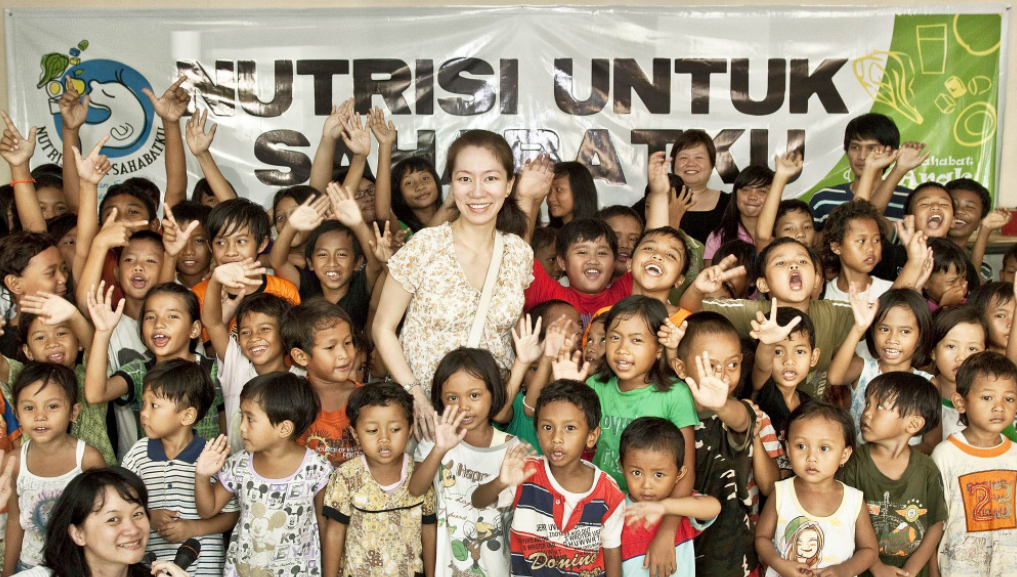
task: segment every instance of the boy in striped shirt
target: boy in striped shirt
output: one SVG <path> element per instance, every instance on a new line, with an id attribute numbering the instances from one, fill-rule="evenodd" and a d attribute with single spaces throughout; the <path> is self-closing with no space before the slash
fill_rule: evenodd
<path id="1" fill-rule="evenodd" d="M 213 404 L 215 393 L 209 374 L 196 363 L 176 360 L 157 365 L 145 375 L 140 422 L 146 436 L 135 443 L 124 458 L 122 466 L 138 475 L 144 482 L 149 494 L 151 530 L 147 551 L 155 553 L 159 560 L 173 560 L 180 542 L 197 537 L 201 543 L 201 555 L 188 570 L 191 576 L 219 576 L 223 575 L 224 555 L 222 533 L 234 527 L 239 517 L 239 507 L 234 497 L 220 513 L 211 519 L 202 519 L 197 513 L 194 494 L 195 464 L 206 443 L 193 429 Z"/>

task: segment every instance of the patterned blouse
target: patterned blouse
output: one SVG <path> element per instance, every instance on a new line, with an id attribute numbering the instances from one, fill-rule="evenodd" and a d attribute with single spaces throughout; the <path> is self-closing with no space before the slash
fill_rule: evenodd
<path id="1" fill-rule="evenodd" d="M 456 256 L 451 226 L 446 224 L 418 231 L 389 261 L 389 272 L 413 297 L 408 307 L 400 339 L 405 357 L 417 380 L 429 394 L 431 381 L 438 364 L 445 354 L 467 343 L 474 318 L 479 307 L 481 292 L 470 285 L 464 270 Z M 516 235 L 504 234 L 504 254 L 479 347 L 490 351 L 502 369 L 509 370 L 514 360 L 511 330 L 523 310 L 525 290 L 533 280 L 533 252 L 529 245 Z"/>

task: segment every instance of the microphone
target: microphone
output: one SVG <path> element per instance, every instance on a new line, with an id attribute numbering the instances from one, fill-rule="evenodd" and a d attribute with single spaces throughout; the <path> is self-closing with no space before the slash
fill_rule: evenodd
<path id="1" fill-rule="evenodd" d="M 157 555 L 153 552 L 147 552 L 139 562 L 141 565 L 150 566 L 157 560 Z"/>
<path id="2" fill-rule="evenodd" d="M 192 538 L 184 542 L 180 547 L 177 552 L 173 562 L 183 570 L 186 570 L 199 556 L 201 548 L 201 543 L 196 539 Z"/>

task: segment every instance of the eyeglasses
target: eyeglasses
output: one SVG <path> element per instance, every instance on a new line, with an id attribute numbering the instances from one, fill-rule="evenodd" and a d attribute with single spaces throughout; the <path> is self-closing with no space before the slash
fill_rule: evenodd
<path id="1" fill-rule="evenodd" d="M 354 196 L 354 200 L 361 200 L 367 196 L 374 197 L 376 193 L 376 185 L 372 185 L 365 189 L 358 189 Z"/>

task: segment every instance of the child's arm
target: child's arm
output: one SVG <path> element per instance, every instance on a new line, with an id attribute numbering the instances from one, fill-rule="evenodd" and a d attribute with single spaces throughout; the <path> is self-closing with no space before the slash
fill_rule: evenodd
<path id="1" fill-rule="evenodd" d="M 197 160 L 207 183 L 216 199 L 220 202 L 237 198 L 235 191 L 222 174 L 210 152 L 210 147 L 215 135 L 217 124 L 213 123 L 208 133 L 204 133 L 208 110 L 203 110 L 199 116 L 196 111 L 188 120 L 186 124 L 186 136 L 188 147 Z M 168 199 L 166 204 L 170 205 Z"/>
<path id="2" fill-rule="evenodd" d="M 855 524 L 855 545 L 854 554 L 848 559 L 842 563 L 825 568 L 811 571 L 814 577 L 846 577 L 860 575 L 878 561 L 878 541 L 872 526 L 867 506 L 863 502 L 859 510 Z"/>
<path id="3" fill-rule="evenodd" d="M 20 506 L 17 491 L 11 491 L 7 501 L 7 523 L 5 532 L 3 577 L 7 577 L 16 573 L 15 569 L 20 558 L 24 535 L 24 531 L 20 522 Z M 10 458 L 15 466 L 11 472 L 13 479 L 17 479 L 20 467 L 20 451 L 14 451 Z"/>
<path id="4" fill-rule="evenodd" d="M 324 539 L 321 528 L 326 526 L 329 520 L 324 514 L 324 502 L 327 490 L 327 482 L 316 494 L 313 501 L 319 530 L 319 545 L 323 545 Z"/>
<path id="5" fill-rule="evenodd" d="M 874 577 L 906 577 L 910 575 L 918 575 L 934 556 L 938 549 L 944 529 L 944 522 L 938 522 L 927 529 L 921 540 L 919 547 L 912 553 L 901 569 L 895 567 L 884 565 L 878 557 L 869 570 Z"/>
<path id="6" fill-rule="evenodd" d="M 145 88 L 141 91 L 148 97 L 156 113 L 162 120 L 165 139 L 165 164 L 167 181 L 164 196 L 164 205 L 174 206 L 186 198 L 187 178 L 183 139 L 179 121 L 188 108 L 190 101 L 189 93 L 181 87 L 187 76 L 181 76 L 166 91 L 161 97 L 157 98 L 150 89 Z"/>
<path id="7" fill-rule="evenodd" d="M 63 191 L 69 210 L 75 214 L 79 214 L 79 180 L 76 163 L 66 161 L 75 157 L 72 149 L 81 146 L 79 139 L 79 130 L 86 120 L 91 97 L 86 94 L 82 100 L 69 74 L 65 78 L 65 91 L 58 104 L 61 113 L 62 129 L 62 149 L 64 161 L 62 165 Z"/>
<path id="8" fill-rule="evenodd" d="M 325 524 L 322 528 L 321 544 L 322 552 L 322 559 L 323 568 L 322 577 L 338 577 L 344 550 L 347 525 L 333 519 L 327 519 Z"/>
<path id="9" fill-rule="evenodd" d="M 331 181 L 336 145 L 342 134 L 343 129 L 342 120 L 353 114 L 353 98 L 351 97 L 339 105 L 332 107 L 331 113 L 325 120 L 322 131 L 322 135 L 312 163 L 309 185 L 324 194 L 327 184 Z M 378 199 L 376 195 L 376 204 Z"/>
<path id="10" fill-rule="evenodd" d="M 537 472 L 535 468 L 527 470 L 525 466 L 527 459 L 532 453 L 530 446 L 520 442 L 507 450 L 500 469 L 499 475 L 490 481 L 478 486 L 472 494 L 472 504 L 474 508 L 483 509 L 495 504 L 503 491 L 520 485 Z"/>
<path id="11" fill-rule="evenodd" d="M 527 228 L 523 238 L 528 244 L 531 240 L 540 212 L 540 208 L 550 191 L 554 173 L 554 166 L 548 155 L 542 153 L 535 159 L 525 163 L 516 180 L 514 193 L 519 207 L 527 216 Z"/>
<path id="12" fill-rule="evenodd" d="M 164 211 L 165 216 L 163 220 L 162 233 L 164 256 L 162 267 L 159 276 L 159 283 L 172 282 L 176 279 L 176 268 L 178 256 L 187 245 L 191 236 L 201 223 L 193 219 L 186 229 L 181 230 L 173 215 L 171 205 L 167 204 Z"/>
<path id="13" fill-rule="evenodd" d="M 731 279 L 746 274 L 745 267 L 741 265 L 731 268 L 737 261 L 737 257 L 729 255 L 720 262 L 703 269 L 681 297 L 679 305 L 693 313 L 702 311 L 702 303 L 705 295 L 720 290 L 725 282 Z"/>
<path id="14" fill-rule="evenodd" d="M 374 107 L 368 114 L 368 125 L 379 145 L 375 185 L 375 212 L 377 221 L 389 222 L 392 218 L 391 208 L 392 188 L 391 178 L 392 152 L 397 140 L 397 132 L 393 121 L 389 120 L 386 125 L 384 111 L 379 107 Z M 384 203 L 384 216 L 382 212 L 382 199 Z"/>
<path id="15" fill-rule="evenodd" d="M 510 376 L 506 388 L 507 392 L 505 405 L 499 413 L 491 418 L 493 422 L 503 424 L 510 422 L 513 416 L 513 402 L 521 387 L 526 374 L 533 362 L 537 362 L 542 355 L 543 349 L 539 340 L 539 335 L 542 319 L 538 317 L 536 324 L 531 328 L 531 318 L 528 313 L 519 323 L 519 334 L 514 327 L 511 332 L 517 355 L 510 372 Z"/>
<path id="16" fill-rule="evenodd" d="M 773 241 L 778 210 L 786 184 L 803 170 L 803 157 L 796 151 L 789 151 L 782 155 L 775 155 L 774 159 L 776 170 L 773 180 L 769 187 L 765 201 L 757 221 L 755 236 L 755 241 L 757 253 L 761 251 Z"/>
<path id="17" fill-rule="evenodd" d="M 349 228 L 353 233 L 365 256 L 366 262 L 365 272 L 368 292 L 372 290 L 375 282 L 382 270 L 383 266 L 371 248 L 374 239 L 374 232 L 365 222 L 352 190 L 345 185 L 341 187 L 335 183 L 329 183 L 326 189 L 326 196 L 331 204 L 332 211 L 338 221 Z"/>
<path id="18" fill-rule="evenodd" d="M 756 320 L 750 321 L 751 329 L 749 333 L 750 337 L 759 341 L 753 368 L 753 391 L 758 391 L 772 375 L 774 354 L 776 344 L 788 338 L 791 332 L 800 322 L 800 317 L 793 318 L 786 326 L 781 326 L 777 321 L 777 314 L 779 306 L 778 300 L 774 297 L 772 301 L 769 318 L 760 311 L 756 312 Z"/>
<path id="19" fill-rule="evenodd" d="M 855 354 L 855 349 L 871 326 L 878 311 L 878 299 L 874 302 L 869 302 L 868 291 L 857 293 L 854 284 L 849 289 L 849 298 L 855 321 L 844 342 L 839 346 L 830 364 L 827 377 L 828 383 L 832 386 L 845 386 L 856 382 L 860 375 L 865 362 Z"/>
<path id="20" fill-rule="evenodd" d="M 436 557 L 437 527 L 436 523 L 424 524 L 421 531 L 422 553 L 425 577 L 434 577 L 435 573 Z"/>
<path id="21" fill-rule="evenodd" d="M 128 393 L 130 384 L 121 376 L 106 377 L 108 349 L 112 333 L 122 316 L 125 300 L 120 300 L 115 311 L 110 308 L 113 287 L 104 293 L 105 284 L 101 282 L 93 295 L 90 291 L 87 296 L 87 306 L 95 328 L 94 338 L 88 356 L 84 388 L 86 403 L 95 404 L 114 400 Z"/>
<path id="22" fill-rule="evenodd" d="M 93 241 L 98 230 L 97 203 L 98 192 L 97 185 L 110 170 L 111 166 L 106 156 L 98 153 L 111 136 L 106 135 L 95 145 L 86 157 L 82 158 L 80 151 L 75 144 L 70 146 L 71 161 L 65 161 L 64 166 L 75 165 L 75 174 L 79 176 L 77 183 L 77 197 L 78 205 L 74 261 L 70 263 L 73 278 L 80 279 Z"/>
<path id="23" fill-rule="evenodd" d="M 33 295 L 25 295 L 22 299 L 20 305 L 21 312 L 38 315 L 44 324 L 51 326 L 67 322 L 75 336 L 87 355 L 92 344 L 94 332 L 93 327 L 80 311 L 69 301 L 57 295 L 43 292 Z"/>
<path id="24" fill-rule="evenodd" d="M 764 496 L 769 497 L 773 491 L 776 482 L 781 481 L 781 473 L 776 461 L 767 451 L 762 439 L 763 425 L 765 414 L 753 401 L 746 401 L 751 407 L 755 413 L 752 435 L 753 443 L 753 453 L 752 457 L 753 475 L 760 493 Z M 772 426 L 768 425 L 772 431 Z"/>
<path id="25" fill-rule="evenodd" d="M 187 520 L 176 517 L 163 525 L 161 529 L 153 527 L 165 541 L 172 543 L 181 543 L 189 539 L 209 535 L 215 535 L 224 533 L 234 528 L 239 519 L 240 513 L 236 512 L 221 512 L 210 519 Z"/>
<path id="26" fill-rule="evenodd" d="M 343 188 L 353 191 L 358 191 L 366 166 L 367 157 L 370 152 L 370 132 L 364 125 L 361 119 L 361 115 L 358 113 L 339 118 L 343 129 L 341 137 L 348 151 L 353 154 L 345 178 L 341 184 Z"/>
<path id="27" fill-rule="evenodd" d="M 229 454 L 229 445 L 225 435 L 220 435 L 215 439 L 207 442 L 205 447 L 196 462 L 195 473 L 195 503 L 197 512 L 202 519 L 211 519 L 220 512 L 233 495 L 222 483 L 212 483 L 212 478 L 221 471 Z"/>
<path id="28" fill-rule="evenodd" d="M 620 547 L 616 547 L 612 548 L 603 548 L 603 552 L 605 565 L 605 577 L 622 577 L 622 561 Z"/>
<path id="29" fill-rule="evenodd" d="M 775 547 L 773 540 L 777 525 L 776 499 L 768 499 L 765 504 L 756 526 L 755 535 L 755 548 L 762 563 L 778 572 L 783 577 L 795 577 L 803 575 L 814 575 L 812 569 L 805 564 L 784 559 Z"/>
<path id="30" fill-rule="evenodd" d="M 720 369 L 714 369 L 710 364 L 709 353 L 704 351 L 701 355 L 695 358 L 695 362 L 700 375 L 698 382 L 689 375 L 685 380 L 697 404 L 715 412 L 728 429 L 734 432 L 743 434 L 747 432 L 752 420 L 747 407 L 741 401 L 728 397 L 728 384 L 720 378 L 722 374 Z"/>
<path id="31" fill-rule="evenodd" d="M 664 151 L 660 151 L 648 156 L 647 173 L 649 191 L 646 197 L 645 208 L 646 230 L 670 225 L 669 204 L 672 188 L 667 172 L 667 159 Z"/>
<path id="32" fill-rule="evenodd" d="M 15 203 L 24 230 L 36 232 L 46 232 L 47 228 L 38 199 L 30 167 L 30 162 L 35 150 L 37 127 L 31 126 L 27 139 L 23 137 L 6 112 L 0 111 L 6 125 L 0 145 L 0 155 L 10 166 Z"/>
<path id="33" fill-rule="evenodd" d="M 99 232 L 92 241 L 87 258 L 83 267 L 81 277 L 77 279 L 76 300 L 78 306 L 84 310 L 87 306 L 87 299 L 92 288 L 101 282 L 103 268 L 108 251 L 112 248 L 126 246 L 131 235 L 136 231 L 146 227 L 149 221 L 133 221 L 117 222 L 118 209 L 113 208 Z"/>
<path id="34" fill-rule="evenodd" d="M 873 202 L 873 194 L 881 180 L 883 170 L 897 159 L 899 152 L 888 146 L 881 148 L 876 148 L 864 160 L 865 165 L 858 179 L 854 195 L 854 200 L 864 200 L 874 204 L 881 214 L 886 208 L 886 202 L 880 206 Z"/>
<path id="35" fill-rule="evenodd" d="M 229 321 L 249 288 L 253 291 L 260 285 L 262 276 L 266 269 L 254 260 L 246 259 L 242 261 L 220 265 L 215 268 L 207 286 L 201 314 L 202 325 L 208 333 L 217 357 L 224 361 L 230 340 Z M 221 296 L 223 287 L 237 291 L 237 297 L 230 301 L 235 304 L 224 308 Z M 231 314 L 229 318 L 224 318 L 224 311 L 227 307 Z"/>
<path id="36" fill-rule="evenodd" d="M 922 154 L 926 144 L 917 142 L 904 142 L 899 150 L 895 151 L 896 163 L 887 176 L 879 182 L 870 202 L 884 213 L 896 188 L 907 173 L 922 165 L 931 153 L 931 149 Z"/>
<path id="37" fill-rule="evenodd" d="M 310 197 L 293 211 L 287 221 L 271 249 L 269 259 L 275 275 L 291 282 L 299 288 L 301 284 L 301 276 L 299 271 L 289 260 L 289 253 L 296 237 L 301 232 L 309 233 L 321 225 L 330 206 L 328 195 L 322 194 L 316 197 Z"/>
<path id="38" fill-rule="evenodd" d="M 907 256 L 907 260 L 900 273 L 894 281 L 891 288 L 909 288 L 921 293 L 924 285 L 928 280 L 934 263 L 932 249 L 928 248 L 927 236 L 919 230 L 913 230 L 913 218 L 906 217 L 905 223 L 897 223 L 901 239 L 905 244 Z"/>
<path id="39" fill-rule="evenodd" d="M 753 399 L 762 388 L 773 374 L 773 360 L 776 348 L 773 344 L 766 344 L 760 341 L 757 345 L 751 377 L 753 390 L 751 395 Z"/>
<path id="40" fill-rule="evenodd" d="M 631 525 L 642 519 L 647 529 L 658 522 L 663 516 L 668 515 L 688 517 L 701 520 L 709 520 L 714 518 L 720 513 L 721 507 L 719 500 L 712 496 L 694 495 L 686 497 L 671 497 L 665 498 L 660 501 L 650 501 L 638 502 L 626 507 L 624 513 L 627 525 Z"/>
<path id="41" fill-rule="evenodd" d="M 466 435 L 466 429 L 460 429 L 460 424 L 466 414 L 459 411 L 457 406 L 446 406 L 443 414 L 439 417 L 436 413 L 432 413 L 433 427 L 433 448 L 421 463 L 417 465 L 407 487 L 409 492 L 414 497 L 424 495 L 431 484 L 441 465 L 441 461 L 447 452 L 459 444 Z"/>
<path id="42" fill-rule="evenodd" d="M 543 354 L 539 360 L 537 372 L 526 391 L 523 404 L 526 416 L 533 417 L 537 400 L 542 390 L 550 381 L 553 371 L 560 352 L 571 348 L 571 341 L 565 336 L 574 333 L 573 322 L 564 315 L 549 323 L 545 331 L 545 339 L 543 343 Z M 573 362 L 573 368 L 577 363 Z"/>
<path id="43" fill-rule="evenodd" d="M 1007 357 L 1014 363 L 1017 358 L 1017 336 L 1017 327 L 1013 326 L 1017 324 L 1017 323 L 1012 323 L 1008 339 L 1006 353 Z M 1014 286 L 1015 295 L 1017 295 L 1017 282 Z"/>
<path id="44" fill-rule="evenodd" d="M 980 227 L 970 257 L 970 261 L 979 271 L 983 262 L 989 237 L 994 230 L 999 230 L 1009 222 L 1011 218 L 1011 212 L 1004 208 L 996 208 L 982 219 Z M 981 278 L 981 272 L 979 272 L 979 278 Z"/>

